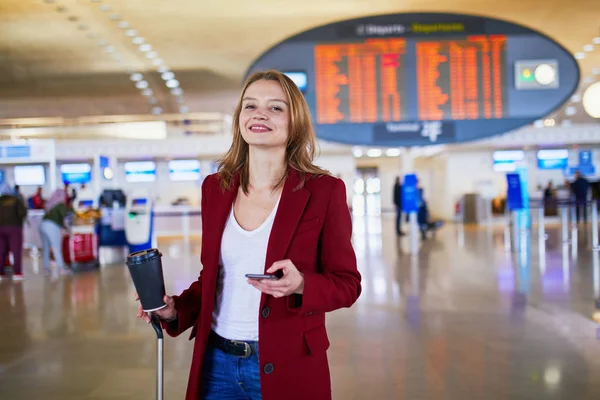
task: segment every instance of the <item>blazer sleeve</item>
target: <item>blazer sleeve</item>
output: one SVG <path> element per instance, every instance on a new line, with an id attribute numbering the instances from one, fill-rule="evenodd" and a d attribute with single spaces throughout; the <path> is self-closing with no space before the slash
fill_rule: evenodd
<path id="1" fill-rule="evenodd" d="M 198 318 L 201 308 L 202 286 L 202 270 L 197 280 L 191 284 L 189 288 L 185 290 L 178 296 L 173 296 L 177 317 L 174 321 L 169 322 L 165 321 L 161 321 L 163 327 L 169 336 L 176 337 L 194 325 Z M 202 188 L 201 209 L 202 227 L 206 226 L 205 222 L 207 211 L 207 196 L 208 192 L 209 176 L 203 183 Z M 205 235 L 202 235 L 202 242 L 204 242 Z M 201 249 L 205 249 L 204 244 Z"/>
<path id="2" fill-rule="evenodd" d="M 335 179 L 332 189 L 321 235 L 320 244 L 320 272 L 308 271 L 304 273 L 304 288 L 303 295 L 294 295 L 290 297 L 289 309 L 301 313 L 312 313 L 327 312 L 346 307 L 350 307 L 358 298 L 361 292 L 361 276 L 357 268 L 356 256 L 351 242 L 352 230 L 352 222 L 346 200 L 346 192 L 344 183 L 339 179 Z"/>

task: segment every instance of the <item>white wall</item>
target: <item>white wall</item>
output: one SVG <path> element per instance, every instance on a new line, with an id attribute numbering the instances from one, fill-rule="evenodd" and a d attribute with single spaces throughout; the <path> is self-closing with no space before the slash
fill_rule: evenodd
<path id="1" fill-rule="evenodd" d="M 401 158 L 399 157 L 386 157 L 370 158 L 366 157 L 357 159 L 356 166 L 366 168 L 377 168 L 379 175 L 381 187 L 381 208 L 382 212 L 389 212 L 395 210 L 395 207 L 393 201 L 393 189 L 396 177 L 403 177 Z"/>

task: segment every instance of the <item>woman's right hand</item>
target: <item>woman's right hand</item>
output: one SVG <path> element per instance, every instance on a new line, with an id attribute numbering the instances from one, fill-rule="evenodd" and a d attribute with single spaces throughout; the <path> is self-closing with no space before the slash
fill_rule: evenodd
<path id="1" fill-rule="evenodd" d="M 166 307 L 156 311 L 151 312 L 157 315 L 164 320 L 170 320 L 176 317 L 177 313 L 175 309 L 174 299 L 170 296 L 165 295 L 163 299 L 166 305 Z M 142 306 L 140 302 L 138 309 L 137 318 L 140 318 L 149 323 L 152 321 L 148 313 L 143 311 Z M 135 293 L 135 300 L 139 302 L 139 297 L 137 293 Z"/>

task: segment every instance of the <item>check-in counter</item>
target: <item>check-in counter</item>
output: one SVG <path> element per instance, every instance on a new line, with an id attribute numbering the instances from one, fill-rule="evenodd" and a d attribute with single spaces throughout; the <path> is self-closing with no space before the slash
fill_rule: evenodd
<path id="1" fill-rule="evenodd" d="M 200 206 L 176 205 L 155 205 L 153 210 L 154 218 L 154 233 L 155 237 L 182 237 L 185 243 L 189 243 L 191 237 L 200 237 L 202 232 L 201 211 Z"/>

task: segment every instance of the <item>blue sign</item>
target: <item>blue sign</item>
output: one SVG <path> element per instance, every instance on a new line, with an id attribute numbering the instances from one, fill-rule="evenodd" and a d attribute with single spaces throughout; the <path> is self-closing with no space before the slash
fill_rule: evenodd
<path id="1" fill-rule="evenodd" d="M 260 56 L 247 70 L 246 79 L 251 73 L 272 69 L 297 72 L 296 76 L 315 122 L 315 130 L 318 137 L 336 142 L 374 146 L 417 146 L 471 141 L 507 132 L 528 124 L 549 114 L 568 99 L 579 85 L 580 69 L 572 53 L 551 38 L 524 26 L 497 19 L 465 14 L 435 13 L 396 13 L 339 21 L 302 32 L 275 45 Z"/>
<path id="2" fill-rule="evenodd" d="M 0 170 L 0 185 L 2 185 L 5 181 L 5 171 L 1 169 Z"/>
<path id="3" fill-rule="evenodd" d="M 404 176 L 402 188 L 402 210 L 406 213 L 417 212 L 419 208 L 420 204 L 420 193 L 417 187 L 418 180 L 416 174 L 408 174 Z"/>
<path id="4" fill-rule="evenodd" d="M 587 165 L 582 165 L 571 167 L 569 167 L 568 171 L 568 175 L 572 176 L 573 175 L 578 171 L 584 176 L 588 176 L 595 175 L 595 166 L 590 164 L 585 164 Z"/>
<path id="5" fill-rule="evenodd" d="M 507 192 L 507 202 L 509 210 L 519 210 L 524 208 L 524 202 L 523 193 L 520 176 L 518 173 L 510 173 L 506 175 L 508 187 Z"/>
<path id="6" fill-rule="evenodd" d="M 590 150 L 581 150 L 579 153 L 579 162 L 580 166 L 587 165 L 592 165 L 592 151 Z"/>

